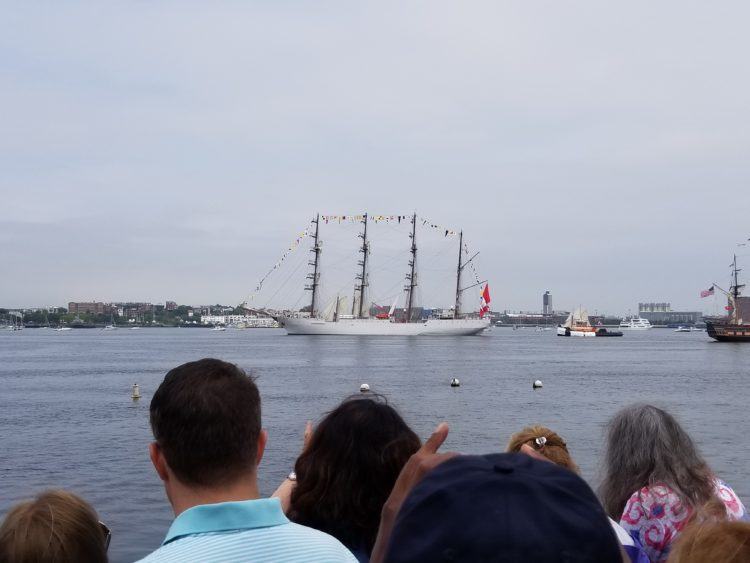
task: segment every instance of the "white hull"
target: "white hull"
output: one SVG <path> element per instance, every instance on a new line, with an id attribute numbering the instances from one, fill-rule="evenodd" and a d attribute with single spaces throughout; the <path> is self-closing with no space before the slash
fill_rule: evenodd
<path id="1" fill-rule="evenodd" d="M 357 335 L 380 336 L 453 336 L 474 335 L 483 331 L 491 325 L 489 319 L 431 319 L 422 322 L 408 323 L 399 323 L 378 319 L 343 319 L 335 322 L 301 317 L 281 317 L 277 320 L 289 335 Z"/>
<path id="2" fill-rule="evenodd" d="M 652 326 L 648 320 L 640 317 L 632 317 L 630 318 L 623 319 L 620 325 L 620 330 L 648 330 L 652 328 Z"/>

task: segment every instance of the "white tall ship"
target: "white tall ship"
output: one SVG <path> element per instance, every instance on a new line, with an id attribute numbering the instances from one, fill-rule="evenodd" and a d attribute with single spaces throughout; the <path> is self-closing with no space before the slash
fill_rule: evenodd
<path id="1" fill-rule="evenodd" d="M 367 237 L 368 215 L 364 214 L 363 219 L 362 245 L 360 251 L 362 258 L 359 263 L 361 270 L 356 279 L 351 314 L 345 314 L 346 307 L 345 300 L 339 298 L 325 311 L 318 311 L 318 291 L 320 276 L 320 256 L 322 249 L 319 237 L 319 214 L 314 221 L 315 225 L 314 243 L 311 251 L 315 257 L 310 263 L 314 271 L 307 277 L 312 281 L 305 289 L 310 290 L 312 295 L 309 315 L 304 313 L 278 316 L 277 320 L 289 335 L 355 335 L 378 336 L 419 336 L 423 335 L 446 336 L 474 335 L 480 333 L 490 326 L 490 318 L 483 318 L 484 312 L 488 311 L 488 292 L 485 305 L 479 315 L 463 315 L 460 308 L 461 294 L 466 290 L 486 282 L 482 282 L 461 288 L 462 271 L 475 256 L 463 262 L 463 237 L 461 232 L 459 238 L 459 253 L 456 280 L 456 292 L 455 305 L 450 318 L 415 318 L 417 311 L 414 302 L 417 275 L 415 270 L 417 258 L 416 231 L 416 213 L 411 218 L 412 229 L 410 234 L 411 244 L 405 299 L 404 316 L 396 315 L 396 303 L 391 307 L 389 312 L 371 317 L 367 303 L 369 243 Z"/>
<path id="2" fill-rule="evenodd" d="M 630 330 L 647 330 L 653 328 L 649 320 L 641 317 L 639 315 L 623 318 L 619 326 L 621 329 Z"/>

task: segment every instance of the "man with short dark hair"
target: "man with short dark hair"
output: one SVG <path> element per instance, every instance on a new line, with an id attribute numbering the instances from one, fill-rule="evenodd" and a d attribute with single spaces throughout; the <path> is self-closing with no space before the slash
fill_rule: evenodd
<path id="1" fill-rule="evenodd" d="M 259 499 L 256 469 L 263 456 L 267 435 L 261 427 L 260 395 L 254 381 L 234 364 L 214 359 L 204 359 L 184 364 L 170 371 L 154 395 L 150 407 L 150 419 L 155 441 L 150 444 L 150 455 L 176 516 L 161 547 L 141 561 L 149 563 L 202 561 L 221 562 L 237 561 L 312 562 L 356 562 L 354 556 L 336 539 L 324 533 L 292 523 L 285 517 L 278 499 Z"/>

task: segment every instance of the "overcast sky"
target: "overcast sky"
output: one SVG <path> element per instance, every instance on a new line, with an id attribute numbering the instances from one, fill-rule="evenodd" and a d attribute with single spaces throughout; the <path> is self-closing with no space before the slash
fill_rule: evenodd
<path id="1" fill-rule="evenodd" d="M 468 241 L 481 252 L 481 275 L 491 281 L 494 309 L 540 309 L 543 290 L 551 290 L 556 307 L 625 313 L 640 301 L 671 301 L 675 308 L 712 310 L 697 294 L 715 281 L 726 282 L 732 253 L 738 249 L 750 273 L 750 252 L 735 245 L 750 237 L 750 73 L 748 69 L 750 5 L 744 1 L 597 1 L 430 2 L 18 2 L 5 6 L 0 24 L 0 264 L 0 307 L 66 304 L 68 300 L 123 300 L 239 303 L 316 213 L 418 213 L 450 228 L 463 228 Z"/>

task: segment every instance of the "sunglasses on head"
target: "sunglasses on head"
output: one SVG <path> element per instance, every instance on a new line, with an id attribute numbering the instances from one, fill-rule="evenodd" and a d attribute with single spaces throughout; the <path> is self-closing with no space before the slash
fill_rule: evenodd
<path id="1" fill-rule="evenodd" d="M 99 520 L 99 525 L 102 532 L 104 536 L 104 541 L 105 551 L 107 551 L 110 544 L 111 538 L 111 531 L 107 525 L 103 522 Z"/>

